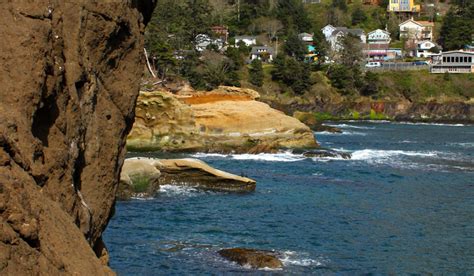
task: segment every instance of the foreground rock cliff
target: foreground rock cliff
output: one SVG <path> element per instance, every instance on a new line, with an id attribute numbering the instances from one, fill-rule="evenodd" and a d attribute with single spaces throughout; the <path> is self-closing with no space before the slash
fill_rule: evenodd
<path id="1" fill-rule="evenodd" d="M 55 275 L 59 274 L 98 275 L 114 273 L 106 266 L 107 254 L 100 237 L 111 215 L 124 154 L 125 139 L 134 120 L 134 107 L 143 66 L 141 53 L 143 42 L 141 38 L 145 23 L 149 18 L 153 8 L 154 0 L 130 1 L 6 1 L 0 9 L 0 61 L 0 262 L 0 275 Z"/>
<path id="2" fill-rule="evenodd" d="M 313 133 L 308 127 L 294 118 L 288 116 L 277 110 L 273 109 L 266 104 L 256 100 L 259 96 L 257 92 L 249 89 L 242 89 L 231 87 L 221 87 L 211 92 L 195 92 L 176 95 L 162 91 L 140 93 L 137 104 L 135 124 L 128 138 L 127 145 L 132 150 L 196 151 L 215 152 L 244 152 L 255 153 L 276 151 L 283 148 L 313 148 L 317 146 Z"/>

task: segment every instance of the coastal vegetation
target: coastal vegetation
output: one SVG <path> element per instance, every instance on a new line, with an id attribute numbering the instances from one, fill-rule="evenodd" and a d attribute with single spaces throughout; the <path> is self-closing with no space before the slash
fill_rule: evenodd
<path id="1" fill-rule="evenodd" d="M 430 102 L 469 101 L 474 97 L 472 75 L 451 76 L 431 75 L 426 70 L 400 71 L 365 71 L 361 65 L 364 59 L 357 39 L 348 35 L 342 40 L 343 49 L 340 54 L 334 56 L 321 31 L 326 24 L 362 29 L 367 32 L 376 28 L 387 29 L 392 35 L 391 47 L 405 47 L 405 43 L 398 36 L 398 25 L 403 19 L 385 11 L 389 1 L 379 1 L 379 5 L 363 5 L 362 1 L 321 0 L 321 4 L 304 4 L 298 0 L 243 0 L 239 1 L 215 0 L 178 1 L 160 0 L 146 32 L 146 46 L 149 50 L 153 65 L 164 84 L 186 80 L 197 90 L 212 90 L 221 85 L 251 88 L 257 90 L 264 101 L 285 103 L 290 102 L 320 103 L 321 98 L 344 101 L 358 101 L 368 99 L 376 101 L 388 101 L 407 100 L 413 102 Z M 459 0 L 439 4 L 436 10 L 427 9 L 414 17 L 419 20 L 430 20 L 434 22 L 435 37 L 445 50 L 457 49 L 471 41 L 471 31 L 474 27 L 473 3 Z M 251 48 L 241 41 L 235 44 L 234 36 L 249 35 L 257 37 L 257 45 L 268 45 L 278 50 L 271 63 L 259 61 L 247 62 Z M 213 38 L 212 26 L 225 26 L 229 33 L 229 47 L 224 50 L 212 43 L 203 51 L 196 51 L 196 36 L 203 34 Z M 313 33 L 317 56 L 316 62 L 305 62 L 306 46 L 296 35 L 303 32 Z M 329 57 L 334 63 L 324 63 Z"/>

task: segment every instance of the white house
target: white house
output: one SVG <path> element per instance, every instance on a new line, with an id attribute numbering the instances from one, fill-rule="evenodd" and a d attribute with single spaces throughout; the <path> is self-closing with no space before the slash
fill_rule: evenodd
<path id="1" fill-rule="evenodd" d="M 332 51 L 339 51 L 341 48 L 340 42 L 345 35 L 349 34 L 353 36 L 358 37 L 362 43 L 366 43 L 367 38 L 365 32 L 361 29 L 349 29 L 345 27 L 335 27 L 331 25 L 327 25 L 321 30 L 326 38 L 326 39 L 331 46 Z"/>
<path id="2" fill-rule="evenodd" d="M 391 40 L 390 33 L 387 31 L 379 29 L 373 31 L 368 33 L 367 38 L 368 43 L 371 44 L 390 44 Z"/>
<path id="3" fill-rule="evenodd" d="M 420 41 L 427 40 L 433 41 L 433 35 L 434 23 L 427 21 L 417 21 L 410 19 L 399 24 L 400 34 L 400 39 L 406 39 L 415 41 L 416 43 Z"/>
<path id="4" fill-rule="evenodd" d="M 245 36 L 236 36 L 235 39 L 235 46 L 238 46 L 239 42 L 244 42 L 247 47 L 252 46 L 257 44 L 257 37 L 255 36 L 247 36 L 243 35 Z"/>
<path id="5" fill-rule="evenodd" d="M 474 73 L 474 52 L 456 51 L 448 51 L 450 52 L 445 52 L 436 55 L 432 55 L 432 63 L 430 67 L 430 73 Z"/>
<path id="6" fill-rule="evenodd" d="M 252 61 L 256 59 L 258 59 L 264 62 L 272 62 L 274 58 L 275 53 L 273 48 L 272 47 L 264 46 L 256 46 L 251 48 L 250 59 Z"/>
<path id="7" fill-rule="evenodd" d="M 422 41 L 417 44 L 416 55 L 417 57 L 422 58 L 426 58 L 439 53 L 434 53 L 430 50 L 433 49 L 431 48 L 438 47 L 436 44 L 428 40 L 424 40 L 426 41 Z"/>
<path id="8" fill-rule="evenodd" d="M 211 45 L 215 45 L 219 51 L 223 49 L 225 44 L 223 39 L 219 38 L 215 39 L 211 38 L 209 35 L 205 34 L 198 34 L 195 39 L 195 47 L 197 51 L 201 52 L 207 49 L 207 47 Z"/>

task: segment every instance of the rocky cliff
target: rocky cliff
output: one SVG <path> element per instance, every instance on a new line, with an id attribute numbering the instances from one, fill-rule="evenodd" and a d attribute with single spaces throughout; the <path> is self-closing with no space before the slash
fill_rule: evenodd
<path id="1" fill-rule="evenodd" d="M 313 148 L 317 146 L 313 133 L 309 128 L 294 118 L 288 116 L 277 110 L 271 108 L 266 104 L 255 100 L 260 96 L 254 90 L 229 87 L 221 87 L 211 92 L 196 92 L 176 95 L 163 91 L 140 93 L 136 111 L 136 121 L 128 138 L 127 145 L 132 150 L 196 151 L 215 152 L 246 152 L 255 153 L 276 151 L 283 148 Z"/>
<path id="2" fill-rule="evenodd" d="M 0 117 L 0 275 L 53 275 L 60 274 L 99 275 L 113 273 L 106 265 L 107 254 L 100 237 L 112 214 L 121 166 L 123 162 L 125 139 L 134 121 L 134 107 L 143 67 L 142 54 L 144 25 L 151 15 L 154 0 L 130 1 L 39 1 L 5 1 L 0 9 Z"/>

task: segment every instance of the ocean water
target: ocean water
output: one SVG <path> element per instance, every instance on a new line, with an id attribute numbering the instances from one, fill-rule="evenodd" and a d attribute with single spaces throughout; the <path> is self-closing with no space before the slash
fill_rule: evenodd
<path id="1" fill-rule="evenodd" d="M 397 274 L 451 274 L 474 275 L 474 126 L 389 123 L 354 123 L 335 124 L 343 129 L 343 134 L 319 133 L 316 138 L 323 146 L 353 153 L 352 161 L 326 158 L 313 159 L 289 153 L 250 155 L 199 154 L 174 156 L 199 158 L 220 169 L 254 178 L 258 186 L 254 193 L 240 194 L 205 192 L 190 188 L 162 187 L 158 196 L 151 199 L 116 203 L 116 212 L 103 236 L 111 254 L 111 267 L 120 275 L 336 275 L 372 274 L 376 275 Z M 270 271 L 244 268 L 220 258 L 217 253 L 220 248 L 243 247 L 274 250 L 280 254 L 285 266 L 283 270 Z M 149 153 L 141 155 L 163 157 L 158 154 Z"/>

